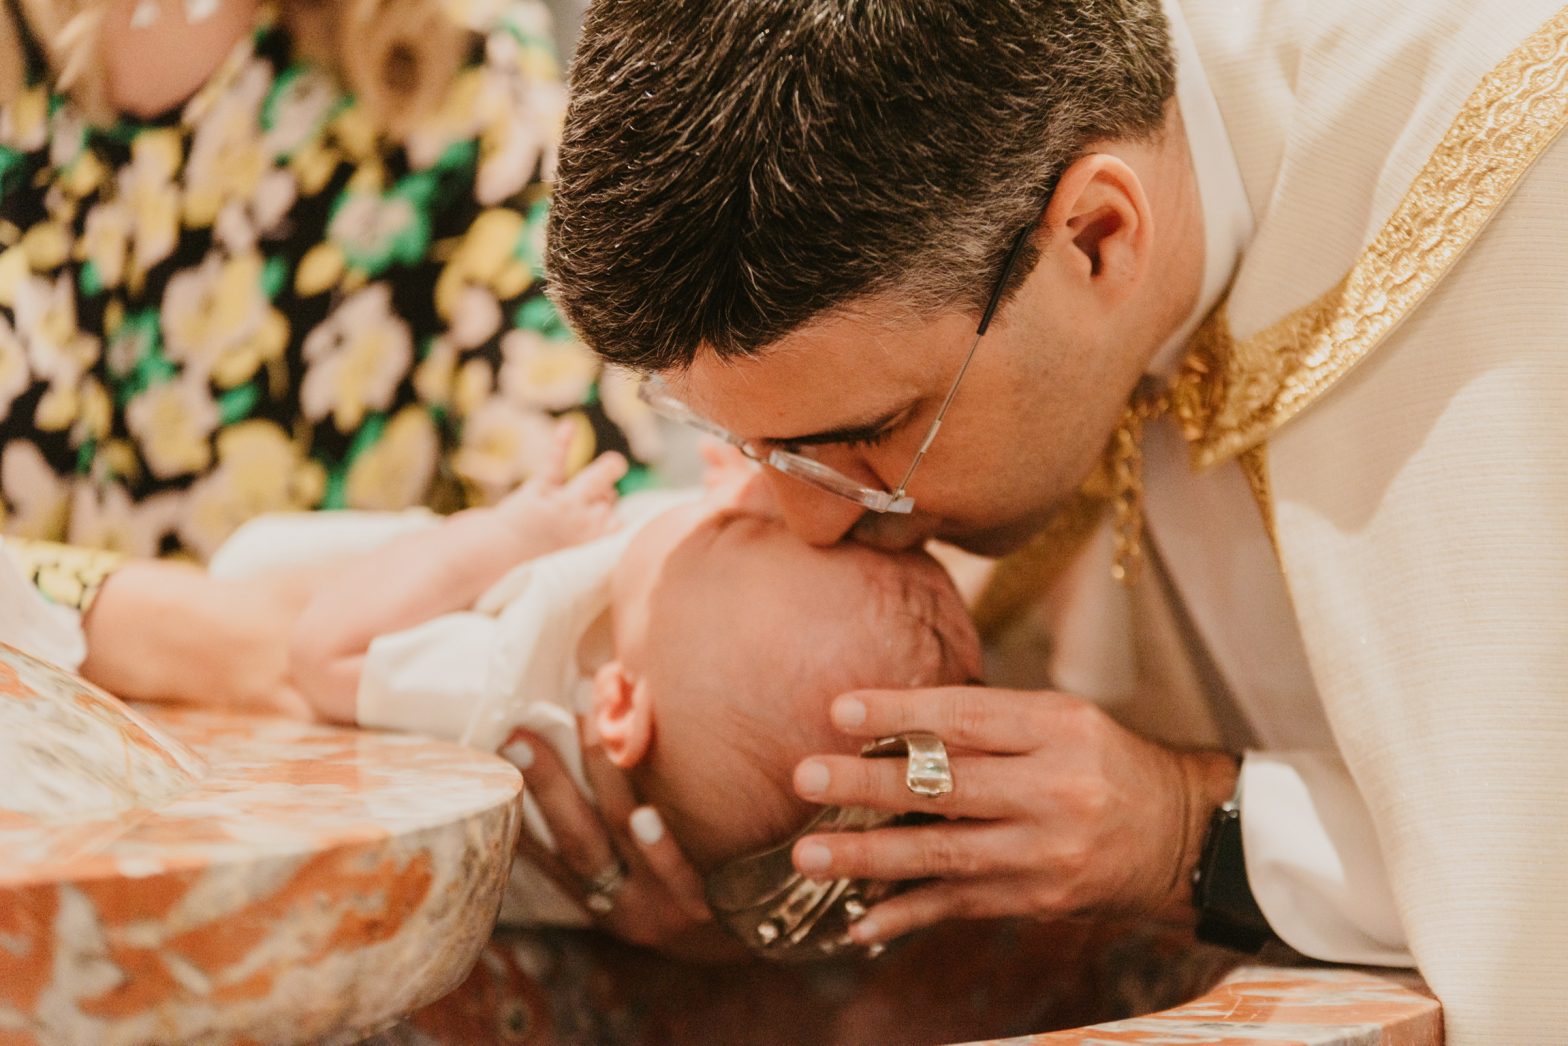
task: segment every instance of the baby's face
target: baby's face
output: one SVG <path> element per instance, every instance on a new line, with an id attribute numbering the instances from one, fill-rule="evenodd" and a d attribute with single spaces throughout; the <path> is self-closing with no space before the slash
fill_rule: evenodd
<path id="1" fill-rule="evenodd" d="M 738 512 L 725 500 L 711 498 L 669 511 L 646 526 L 632 542 L 614 577 L 616 656 L 629 674 L 647 688 L 654 711 L 654 739 L 642 776 L 664 794 L 678 836 L 704 865 L 773 841 L 794 830 L 809 810 L 788 788 L 796 761 L 813 752 L 854 751 L 858 744 L 831 728 L 827 706 L 836 695 L 853 689 L 955 684 L 979 677 L 979 644 L 959 596 L 941 566 L 921 551 L 890 554 L 851 544 L 816 549 L 795 538 L 778 520 Z"/>

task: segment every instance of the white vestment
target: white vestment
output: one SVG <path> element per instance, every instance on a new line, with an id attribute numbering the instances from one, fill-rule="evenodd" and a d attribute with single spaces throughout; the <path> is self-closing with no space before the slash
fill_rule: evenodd
<path id="1" fill-rule="evenodd" d="M 1179 1 L 1179 78 L 1196 62 L 1219 110 L 1254 223 L 1216 325 L 1237 368 L 1205 433 L 1214 463 L 1197 472 L 1174 418 L 1150 424 L 1145 435 L 1147 569 L 1131 593 L 1108 581 L 1111 535 L 1103 529 L 1002 646 L 1015 655 L 1030 648 L 1017 633 L 1049 633 L 1049 660 L 1004 659 L 997 682 L 1049 681 L 1100 700 L 1131 725 L 1178 742 L 1247 750 L 1241 782 L 1249 877 L 1266 916 L 1288 944 L 1323 960 L 1416 964 L 1442 1000 L 1451 1044 L 1568 1042 L 1568 662 L 1568 419 L 1568 143 L 1556 137 L 1568 105 L 1568 18 L 1552 0 Z M 1206 212 L 1225 181 L 1195 155 Z M 1179 95 L 1195 153 L 1206 133 L 1188 112 L 1191 83 Z M 1176 370 L 1180 353 L 1166 352 L 1156 366 Z"/>

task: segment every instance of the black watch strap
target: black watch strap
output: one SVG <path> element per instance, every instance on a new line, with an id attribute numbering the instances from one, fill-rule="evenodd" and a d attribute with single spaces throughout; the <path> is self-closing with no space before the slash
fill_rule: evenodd
<path id="1" fill-rule="evenodd" d="M 1196 935 L 1201 940 L 1254 954 L 1275 937 L 1252 892 L 1247 877 L 1242 836 L 1239 800 L 1234 798 L 1218 808 L 1211 818 L 1201 855 L 1193 874 L 1193 897 L 1198 913 Z"/>

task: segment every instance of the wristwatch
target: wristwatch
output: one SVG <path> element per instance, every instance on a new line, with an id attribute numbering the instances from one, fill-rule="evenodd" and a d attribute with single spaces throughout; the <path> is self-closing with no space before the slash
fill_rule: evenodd
<path id="1" fill-rule="evenodd" d="M 1230 799 L 1215 810 L 1211 818 L 1198 863 L 1193 872 L 1193 900 L 1198 912 L 1196 935 L 1201 940 L 1255 955 L 1269 941 L 1277 939 L 1258 905 L 1248 882 L 1241 829 L 1240 783 L 1238 778 L 1237 792 Z"/>

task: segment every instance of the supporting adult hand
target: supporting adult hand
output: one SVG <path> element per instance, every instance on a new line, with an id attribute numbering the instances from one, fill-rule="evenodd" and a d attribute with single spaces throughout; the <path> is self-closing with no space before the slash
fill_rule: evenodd
<path id="1" fill-rule="evenodd" d="M 924 799 L 905 788 L 903 761 L 823 755 L 803 759 L 793 776 L 797 793 L 814 802 L 943 815 L 947 820 L 926 825 L 802 838 L 793 849 L 795 865 L 804 875 L 899 880 L 933 879 L 874 907 L 852 932 L 861 944 L 885 941 L 942 920 L 1023 915 L 1048 918 L 1093 914 L 1145 913 L 1182 921 L 1190 918 L 1190 879 L 1209 814 L 1233 792 L 1237 764 L 1228 754 L 1169 750 L 1124 730 L 1094 705 L 1066 694 L 955 687 L 908 691 L 863 691 L 840 696 L 830 710 L 836 727 L 853 737 L 871 739 L 915 730 L 934 732 L 948 746 L 955 790 L 944 798 Z"/>
<path id="2" fill-rule="evenodd" d="M 581 793 L 559 757 L 540 737 L 518 729 L 501 751 L 517 765 L 555 840 L 554 854 L 524 833 L 519 844 L 520 855 L 545 871 L 567 892 L 581 900 L 600 926 L 628 942 L 691 958 L 723 957 L 737 951 L 719 934 L 705 900 L 700 877 L 651 806 L 639 806 L 625 777 L 594 744 L 584 748 L 585 770 L 598 801 L 597 811 Z M 589 883 L 619 862 L 626 872 L 624 880 L 615 891 L 609 911 L 596 914 L 586 904 Z"/>

